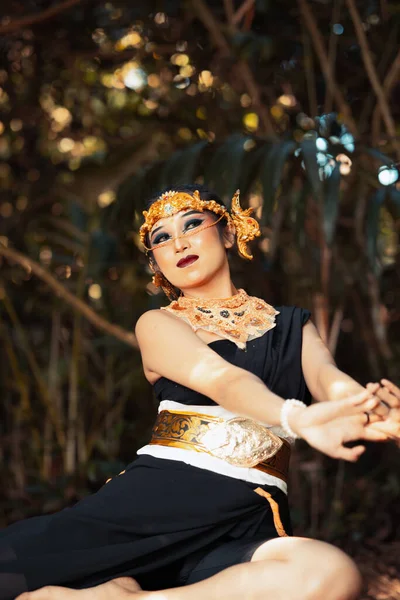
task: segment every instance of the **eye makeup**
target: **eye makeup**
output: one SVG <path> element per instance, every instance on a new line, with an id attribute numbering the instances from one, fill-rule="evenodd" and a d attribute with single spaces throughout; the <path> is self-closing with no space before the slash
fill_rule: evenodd
<path id="1" fill-rule="evenodd" d="M 188 219 L 184 221 L 182 230 L 184 235 L 188 231 L 194 230 L 195 229 L 203 224 L 205 220 L 204 216 Z M 165 232 L 161 232 L 155 236 L 152 240 L 152 245 L 157 245 L 172 239 L 170 235 Z"/>

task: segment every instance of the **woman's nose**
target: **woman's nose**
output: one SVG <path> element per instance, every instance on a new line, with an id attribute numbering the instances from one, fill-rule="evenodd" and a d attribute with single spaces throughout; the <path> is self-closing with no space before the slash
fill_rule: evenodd
<path id="1" fill-rule="evenodd" d="M 176 252 L 181 252 L 185 250 L 189 247 L 189 243 L 187 238 L 181 236 L 177 236 L 174 240 L 175 248 Z"/>

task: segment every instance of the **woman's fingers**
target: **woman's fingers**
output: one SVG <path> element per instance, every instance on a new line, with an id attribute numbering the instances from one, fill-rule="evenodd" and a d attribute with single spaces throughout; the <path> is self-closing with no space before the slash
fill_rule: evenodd
<path id="1" fill-rule="evenodd" d="M 392 382 L 386 379 L 381 379 L 381 383 L 388 392 L 393 396 L 394 396 L 398 403 L 397 406 L 399 406 L 400 404 L 400 388 L 397 386 Z"/>
<path id="2" fill-rule="evenodd" d="M 380 387 L 376 394 L 380 399 L 382 401 L 387 405 L 390 411 L 390 408 L 398 408 L 400 405 L 400 397 L 398 397 L 390 392 L 386 387 Z"/>
<path id="3" fill-rule="evenodd" d="M 374 411 L 366 411 L 367 414 L 363 413 L 363 426 L 367 425 L 371 423 L 380 422 L 382 421 L 382 417 L 379 415 Z M 367 417 L 368 414 L 368 419 Z"/>
<path id="4" fill-rule="evenodd" d="M 396 419 L 389 418 L 382 421 L 382 420 L 378 422 L 372 423 L 364 429 L 369 429 L 378 431 L 383 433 L 391 439 L 395 439 L 400 440 L 400 422 Z"/>
<path id="5" fill-rule="evenodd" d="M 369 441 L 378 442 L 382 441 L 380 442 L 388 441 L 388 439 L 390 439 L 387 434 L 383 432 L 376 429 L 374 429 L 369 425 L 365 427 L 364 426 L 361 436 L 362 439 Z"/>
<path id="6" fill-rule="evenodd" d="M 386 379 L 382 379 L 381 381 L 382 385 L 386 387 L 389 391 L 400 399 L 400 388 L 397 386 L 392 382 Z"/>
<path id="7" fill-rule="evenodd" d="M 357 394 L 353 395 L 346 399 L 352 399 L 354 405 L 361 404 L 376 394 L 380 387 L 379 383 L 370 383 L 367 387 Z"/>
<path id="8" fill-rule="evenodd" d="M 392 408 L 400 408 L 400 396 L 399 398 L 393 394 L 385 387 L 379 386 L 379 389 L 374 394 L 380 399 L 380 404 L 375 411 L 383 417 L 387 416 Z M 377 384 L 367 384 L 367 389 L 371 389 L 370 386 Z"/>
<path id="9" fill-rule="evenodd" d="M 316 425 L 326 423 L 341 418 L 345 418 L 363 414 L 366 422 L 365 413 L 372 411 L 380 401 L 375 396 L 371 397 L 371 392 L 365 390 L 359 394 L 340 400 L 325 402 L 313 405 L 304 411 L 304 413 L 301 417 L 307 417 L 306 425 Z"/>
<path id="10" fill-rule="evenodd" d="M 374 413 L 380 417 L 385 418 L 388 414 L 390 408 L 385 401 L 382 402 L 384 399 L 381 392 L 384 388 L 381 387 L 380 384 L 374 383 L 368 383 L 366 388 L 371 391 L 374 389 L 374 393 L 377 398 L 379 398 L 379 403 L 374 409 Z"/>
<path id="11" fill-rule="evenodd" d="M 337 455 L 337 459 L 342 459 L 351 462 L 356 462 L 365 451 L 365 447 L 361 445 L 349 448 L 342 446 L 339 451 Z"/>
<path id="12" fill-rule="evenodd" d="M 374 394 L 375 387 L 370 389 L 365 390 L 355 395 L 337 401 L 333 401 L 326 403 L 333 414 L 337 414 L 337 416 L 344 416 L 356 414 L 372 410 L 376 407 L 379 402 L 378 398 Z"/>
<path id="13" fill-rule="evenodd" d="M 354 396 L 345 399 L 339 402 L 343 402 L 343 411 L 344 415 L 359 414 L 367 412 L 374 411 L 379 404 L 379 399 L 368 390 Z"/>

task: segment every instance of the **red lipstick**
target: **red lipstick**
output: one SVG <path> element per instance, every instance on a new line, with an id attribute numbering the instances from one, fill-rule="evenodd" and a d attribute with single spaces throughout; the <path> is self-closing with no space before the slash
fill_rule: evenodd
<path id="1" fill-rule="evenodd" d="M 192 264 L 198 259 L 198 256 L 196 255 L 189 255 L 179 260 L 176 266 L 180 268 L 183 268 Z"/>

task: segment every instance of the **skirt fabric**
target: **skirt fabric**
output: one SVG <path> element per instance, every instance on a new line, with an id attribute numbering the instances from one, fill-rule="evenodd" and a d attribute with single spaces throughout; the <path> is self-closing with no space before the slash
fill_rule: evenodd
<path id="1" fill-rule="evenodd" d="M 75 589 L 87 588 L 120 576 L 133 576 L 144 589 L 163 589 L 200 581 L 233 564 L 250 560 L 252 553 L 263 541 L 283 535 L 292 535 L 286 494 L 276 487 L 245 482 L 179 462 L 142 455 L 129 465 L 124 473 L 112 479 L 97 492 L 76 504 L 53 515 L 35 517 L 12 525 L 0 532 L 0 600 L 12 600 L 20 593 L 37 589 L 45 585 L 61 585 Z M 285 531 L 276 527 L 276 511 Z M 267 493 L 261 496 L 260 489 Z"/>

